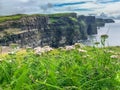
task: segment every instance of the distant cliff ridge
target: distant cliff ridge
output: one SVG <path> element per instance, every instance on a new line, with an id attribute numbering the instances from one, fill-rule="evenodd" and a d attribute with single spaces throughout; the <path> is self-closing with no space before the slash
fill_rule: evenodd
<path id="1" fill-rule="evenodd" d="M 97 34 L 97 25 L 98 27 L 100 23 L 105 23 L 112 22 L 109 20 L 104 20 L 106 21 L 96 19 L 94 16 L 77 16 L 77 14 L 75 13 L 62 13 L 64 14 L 59 14 L 41 15 L 18 15 L 2 17 L 0 17 L 0 44 L 3 45 L 8 45 L 12 43 L 15 43 L 21 46 L 21 47 L 30 46 L 30 47 L 43 46 L 48 45 L 52 47 L 56 47 L 68 45 L 71 45 L 79 41 L 79 40 L 83 40 L 87 39 L 88 35 Z M 11 18 L 12 17 L 12 20 Z"/>
<path id="2" fill-rule="evenodd" d="M 115 21 L 111 19 L 108 19 L 96 18 L 96 23 L 98 27 L 104 27 L 105 25 L 105 23 L 114 23 Z"/>

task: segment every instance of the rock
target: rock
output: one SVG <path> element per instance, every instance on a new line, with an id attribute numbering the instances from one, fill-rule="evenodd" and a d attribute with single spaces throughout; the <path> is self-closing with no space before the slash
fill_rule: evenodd
<path id="1" fill-rule="evenodd" d="M 104 27 L 105 25 L 105 23 L 114 23 L 115 21 L 111 19 L 108 19 L 96 18 L 96 21 L 97 27 Z"/>
<path id="2" fill-rule="evenodd" d="M 2 37 L 0 34 L 0 44 L 3 45 L 10 45 L 11 43 L 15 43 L 19 45 L 20 47 L 24 47 L 28 46 L 33 48 L 35 47 L 42 46 L 40 47 L 46 46 L 55 47 L 55 48 L 67 45 L 72 45 L 80 40 L 86 40 L 88 36 L 88 35 L 97 34 L 97 30 L 98 22 L 102 23 L 103 22 L 111 22 L 111 20 L 107 20 L 97 19 L 93 16 L 77 16 L 77 14 L 75 13 L 62 13 L 64 14 L 60 14 L 42 15 L 24 15 L 20 18 L 17 20 L 9 20 L 0 24 L 0 33 L 3 33 Z M 17 29 L 17 32 L 15 33 L 14 34 L 14 29 Z M 4 33 L 2 32 L 5 31 L 6 31 L 7 29 L 8 33 Z M 10 28 L 12 29 L 9 29 Z M 9 34 L 10 33 L 12 34 Z"/>

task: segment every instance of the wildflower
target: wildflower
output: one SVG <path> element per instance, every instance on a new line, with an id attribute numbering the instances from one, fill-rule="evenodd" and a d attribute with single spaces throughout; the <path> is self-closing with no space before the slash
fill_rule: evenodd
<path id="1" fill-rule="evenodd" d="M 26 49 L 27 53 L 28 52 L 31 50 L 33 50 L 31 49 L 33 48 L 28 46 Z"/>
<path id="2" fill-rule="evenodd" d="M 114 51 L 110 50 L 106 52 L 110 53 L 114 53 Z"/>
<path id="3" fill-rule="evenodd" d="M 39 47 L 35 47 L 37 48 L 34 48 L 36 54 L 40 54 L 46 52 L 42 49 L 44 48 Z"/>
<path id="4" fill-rule="evenodd" d="M 113 53 L 116 55 L 120 55 L 120 53 L 116 52 Z"/>
<path id="5" fill-rule="evenodd" d="M 100 42 L 96 42 L 93 44 L 97 45 L 101 43 Z"/>
<path id="6" fill-rule="evenodd" d="M 62 47 L 57 48 L 60 50 L 66 50 Z"/>
<path id="7" fill-rule="evenodd" d="M 9 63 L 13 62 L 11 61 L 13 60 L 9 60 Z"/>
<path id="8" fill-rule="evenodd" d="M 111 54 L 116 53 L 114 51 L 110 50 L 104 50 L 105 53 L 113 53 Z"/>
<path id="9" fill-rule="evenodd" d="M 100 43 L 101 42 L 96 42 L 94 43 L 98 48 L 98 46 Z"/>
<path id="10" fill-rule="evenodd" d="M 102 36 L 101 34 L 101 38 L 106 39 L 108 38 L 108 35 L 107 34 L 103 34 Z"/>
<path id="11" fill-rule="evenodd" d="M 82 49 L 78 49 L 79 52 L 86 53 L 87 51 Z"/>
<path id="12" fill-rule="evenodd" d="M 21 65 L 20 65 L 16 68 L 21 68 Z"/>
<path id="13" fill-rule="evenodd" d="M 54 49 L 48 46 L 44 46 L 42 49 L 42 47 L 38 47 L 34 48 L 36 54 L 40 54 L 41 55 L 43 53 L 48 52 Z"/>
<path id="14" fill-rule="evenodd" d="M 75 47 L 84 48 L 85 46 L 83 44 L 79 43 L 75 43 L 74 45 Z"/>
<path id="15" fill-rule="evenodd" d="M 68 51 L 75 49 L 75 47 L 73 46 L 67 46 L 64 48 Z"/>
<path id="16" fill-rule="evenodd" d="M 16 51 L 12 51 L 7 53 L 10 55 L 14 55 L 16 52 Z"/>
<path id="17" fill-rule="evenodd" d="M 44 46 L 43 48 L 45 52 L 48 52 L 53 50 L 54 49 L 49 46 Z"/>
<path id="18" fill-rule="evenodd" d="M 54 72 L 57 74 L 59 74 L 59 71 Z"/>
<path id="19" fill-rule="evenodd" d="M 87 58 L 91 55 L 83 55 L 82 58 Z"/>
<path id="20" fill-rule="evenodd" d="M 102 36 L 101 34 L 101 43 L 104 47 L 105 45 L 105 43 L 108 37 L 108 35 L 107 34 L 103 34 Z"/>
<path id="21" fill-rule="evenodd" d="M 87 58 L 87 56 L 82 56 L 83 58 Z"/>
<path id="22" fill-rule="evenodd" d="M 118 57 L 117 55 L 111 55 L 110 58 L 115 59 L 119 58 Z"/>
<path id="23" fill-rule="evenodd" d="M 0 59 L 0 63 L 1 62 L 4 60 Z"/>

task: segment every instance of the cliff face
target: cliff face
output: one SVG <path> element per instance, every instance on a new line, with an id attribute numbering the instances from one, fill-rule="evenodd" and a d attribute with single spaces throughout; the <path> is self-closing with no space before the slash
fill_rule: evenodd
<path id="1" fill-rule="evenodd" d="M 80 22 L 85 22 L 86 26 L 86 30 L 84 30 L 86 34 L 87 33 L 88 35 L 97 34 L 97 27 L 96 20 L 95 16 L 79 16 L 78 19 Z"/>
<path id="2" fill-rule="evenodd" d="M 43 46 L 48 45 L 53 47 L 57 47 L 67 45 L 71 45 L 77 42 L 82 39 L 87 39 L 87 37 L 88 35 L 97 34 L 97 27 L 96 20 L 94 16 L 77 16 L 76 13 L 71 13 L 67 14 L 61 14 L 43 15 L 37 15 L 27 16 L 27 15 L 22 17 L 18 20 L 7 21 L 2 23 L 0 23 L 0 33 L 1 31 L 0 40 L 0 44 L 3 45 L 8 45 L 12 43 L 16 43 L 22 47 L 27 46 L 34 47 L 39 46 Z"/>
<path id="3" fill-rule="evenodd" d="M 105 23 L 114 23 L 115 21 L 111 19 L 108 19 L 96 18 L 96 23 L 98 27 L 104 27 L 105 25 Z"/>
<path id="4" fill-rule="evenodd" d="M 12 21 L 8 21 L 0 25 L 3 26 L 4 26 L 4 30 L 1 30 L 3 35 L 1 35 L 0 44 L 4 45 L 8 45 L 12 43 L 16 43 L 22 47 L 25 46 L 35 47 L 36 46 L 42 45 L 42 42 L 46 40 L 43 40 L 43 37 L 45 37 L 48 31 L 48 17 L 46 16 L 26 16 L 22 17 L 20 20 Z M 17 29 L 17 31 L 18 32 L 14 33 L 15 31 L 13 30 Z M 15 25 L 12 24 L 15 23 Z M 46 33 L 46 34 L 44 33 L 45 31 Z M 48 37 L 44 38 L 47 39 L 47 38 Z M 7 29 L 10 28 L 12 29 Z"/>

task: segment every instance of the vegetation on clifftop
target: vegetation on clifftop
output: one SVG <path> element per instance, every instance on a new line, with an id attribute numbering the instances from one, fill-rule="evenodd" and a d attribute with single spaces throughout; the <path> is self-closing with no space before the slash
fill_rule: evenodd
<path id="1" fill-rule="evenodd" d="M 120 47 L 110 47 L 104 48 L 86 47 L 80 44 L 74 44 L 76 45 L 63 47 L 56 49 L 52 49 L 47 47 L 40 48 L 36 48 L 35 51 L 29 48 L 30 49 L 25 50 L 21 50 L 13 52 L 13 51 L 7 55 L 1 55 L 0 58 L 0 90 L 120 90 L 120 52 L 119 54 Z"/>
<path id="2" fill-rule="evenodd" d="M 0 16 L 0 23 L 6 22 L 7 21 L 11 21 L 18 20 L 25 16 L 29 16 L 27 17 L 32 16 L 48 16 L 44 14 L 35 14 L 31 15 L 23 14 L 17 14 L 15 15 L 4 16 Z"/>
<path id="3" fill-rule="evenodd" d="M 22 16 L 26 16 L 23 14 L 19 14 L 17 15 L 5 16 L 0 16 L 0 23 L 12 20 L 19 20 Z"/>
<path id="4" fill-rule="evenodd" d="M 74 13 L 59 13 L 55 14 L 35 14 L 31 15 L 23 14 L 19 14 L 6 16 L 0 16 L 0 23 L 2 23 L 8 21 L 13 21 L 11 20 L 15 21 L 13 20 L 18 20 L 24 16 L 43 16 L 54 17 L 58 17 L 67 16 L 65 17 L 69 16 L 73 15 L 73 16 L 77 14 Z"/>

